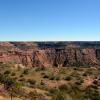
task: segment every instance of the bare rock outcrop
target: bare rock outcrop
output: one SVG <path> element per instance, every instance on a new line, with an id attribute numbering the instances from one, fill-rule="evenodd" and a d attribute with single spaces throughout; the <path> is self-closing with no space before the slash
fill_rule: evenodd
<path id="1" fill-rule="evenodd" d="M 40 43 L 24 42 L 1 42 L 0 45 L 0 62 L 3 63 L 8 63 L 21 64 L 26 67 L 57 67 L 61 67 L 82 66 L 88 67 L 91 66 L 99 66 L 100 64 L 100 49 L 98 45 L 98 47 L 94 48 L 95 47 L 91 47 L 85 46 L 87 47 L 82 47 L 79 42 L 78 45 L 80 45 L 75 47 L 76 43 L 73 48 L 73 45 L 69 46 L 67 46 L 65 45 L 69 43 L 60 43 L 61 45 L 60 47 L 57 43 L 57 46 L 56 43 Z M 97 46 L 97 44 L 95 45 Z M 42 46 L 43 44 L 43 48 Z"/>

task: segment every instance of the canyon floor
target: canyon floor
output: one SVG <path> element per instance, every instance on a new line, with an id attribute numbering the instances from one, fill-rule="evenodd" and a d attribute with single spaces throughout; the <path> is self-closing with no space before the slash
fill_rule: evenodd
<path id="1" fill-rule="evenodd" d="M 65 67 L 61 68 L 53 67 L 47 68 L 43 67 L 27 68 L 22 68 L 20 67 L 16 68 L 11 66 L 11 64 L 0 64 L 0 100 L 96 100 L 100 100 L 100 69 L 98 68 L 90 67 L 86 68 L 82 67 Z M 11 98 L 12 96 L 12 99 Z"/>

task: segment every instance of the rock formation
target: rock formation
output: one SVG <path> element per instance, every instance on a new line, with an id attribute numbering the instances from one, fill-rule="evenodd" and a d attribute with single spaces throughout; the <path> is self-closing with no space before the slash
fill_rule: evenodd
<path id="1" fill-rule="evenodd" d="M 0 42 L 0 63 L 6 63 L 21 64 L 26 67 L 58 67 L 62 67 L 81 66 L 89 67 L 90 66 L 99 66 L 100 64 L 100 43 L 98 42 L 64 42 L 30 42 Z"/>

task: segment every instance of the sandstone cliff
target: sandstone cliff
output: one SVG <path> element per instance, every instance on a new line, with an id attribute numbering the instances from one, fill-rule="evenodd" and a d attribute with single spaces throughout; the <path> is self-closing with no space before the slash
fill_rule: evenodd
<path id="1" fill-rule="evenodd" d="M 0 63 L 6 63 L 21 64 L 26 67 L 42 67 L 40 66 L 47 67 L 64 67 L 69 66 L 67 67 L 76 66 L 86 66 L 84 67 L 93 66 L 99 66 L 100 64 L 100 49 L 99 43 L 93 44 L 93 47 L 91 42 L 87 43 L 83 43 L 83 44 L 79 42 L 75 43 L 65 42 L 55 43 L 50 42 L 41 43 L 43 42 L 38 43 L 26 42 L 1 42 L 0 45 Z"/>

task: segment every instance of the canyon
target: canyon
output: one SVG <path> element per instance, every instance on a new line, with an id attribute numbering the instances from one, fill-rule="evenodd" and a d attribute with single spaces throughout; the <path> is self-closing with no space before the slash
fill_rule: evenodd
<path id="1" fill-rule="evenodd" d="M 11 63 L 17 66 L 21 65 L 28 68 L 35 67 L 68 67 L 77 66 L 77 67 L 81 66 L 87 67 L 92 66 L 90 67 L 99 66 L 100 64 L 100 42 L 0 42 L 0 63 Z"/>

